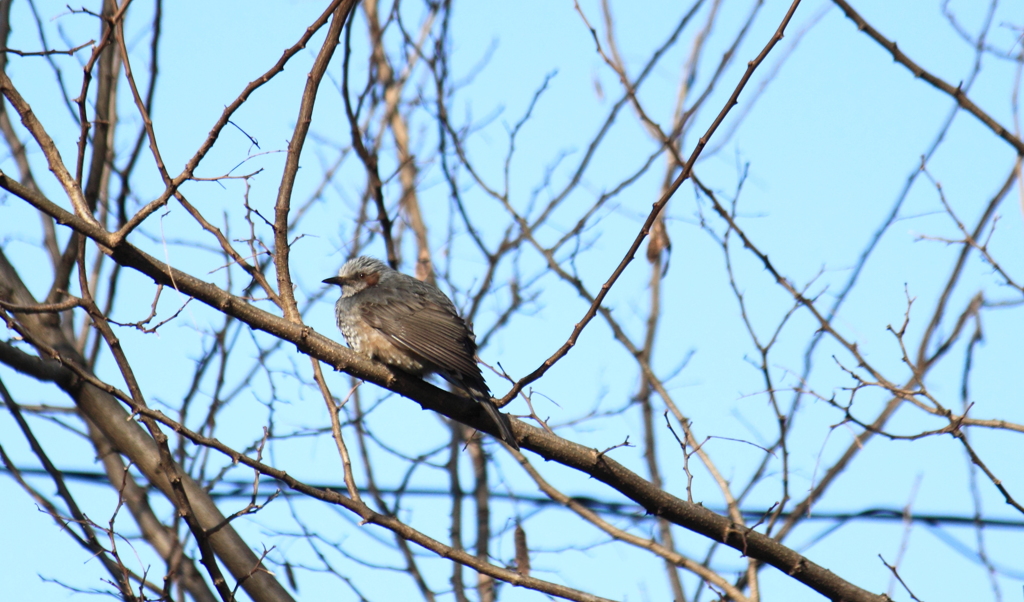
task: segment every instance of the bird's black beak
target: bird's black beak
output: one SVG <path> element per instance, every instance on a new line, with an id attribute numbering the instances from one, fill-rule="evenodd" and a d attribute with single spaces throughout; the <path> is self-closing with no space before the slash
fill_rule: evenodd
<path id="1" fill-rule="evenodd" d="M 329 284 L 341 286 L 344 280 L 338 276 L 335 276 L 330 278 L 324 279 L 322 282 L 326 284 Z"/>

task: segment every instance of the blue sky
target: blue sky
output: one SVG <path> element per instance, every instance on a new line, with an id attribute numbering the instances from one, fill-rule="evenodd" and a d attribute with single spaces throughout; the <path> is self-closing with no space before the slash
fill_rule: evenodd
<path id="1" fill-rule="evenodd" d="M 698 176 L 726 202 L 737 201 L 738 223 L 783 274 L 829 307 L 953 108 L 954 101 L 908 72 L 829 3 L 803 2 L 785 37 L 760 68 L 695 168 Z M 518 136 L 510 165 L 509 197 L 526 214 L 563 188 L 623 88 L 601 59 L 573 3 L 461 3 L 453 10 L 452 77 L 463 83 L 448 110 L 457 124 L 479 124 L 466 146 L 482 179 L 501 190 L 510 129 L 522 118 L 546 77 L 551 79 Z M 653 368 L 666 378 L 693 352 L 688 365 L 665 382 L 730 482 L 744 483 L 759 460 L 775 433 L 775 419 L 725 269 L 719 238 L 726 231 L 705 200 L 686 182 L 666 208 L 672 249 Z M 168 171 L 177 174 L 228 103 L 276 60 L 323 8 L 320 2 L 172 4 L 166 10 L 154 124 Z M 898 329 L 910 307 L 906 341 L 915 349 L 960 249 L 941 240 L 960 236 L 929 178 L 919 177 L 833 325 L 895 383 L 909 377 L 890 325 Z M 263 171 L 246 185 L 240 180 L 186 183 L 181 190 L 210 216 L 223 216 L 235 239 L 247 236 L 241 198 L 265 215 L 271 213 L 303 85 L 322 33 L 232 118 L 242 132 L 228 127 L 196 174 L 205 177 Z M 970 515 L 973 511 L 964 448 L 946 434 L 908 442 L 875 439 L 815 508 L 824 513 L 911 506 L 918 513 Z M 641 433 L 636 413 L 623 413 L 567 426 L 589 412 L 610 412 L 628 404 L 638 379 L 635 365 L 601 320 L 594 320 L 571 353 L 534 387 L 534 405 L 566 438 L 602 450 Z M 618 600 L 668 599 L 662 564 L 550 509 L 528 518 L 538 576 Z M 974 254 L 952 299 L 942 333 L 979 290 L 989 302 L 1017 303 L 984 311 L 984 334 L 970 381 L 972 416 L 1024 423 L 1020 291 L 1003 285 L 998 274 Z M 72 544 L 9 477 L 0 484 L 7 519 L 0 524 L 0 540 L 33 542 L 0 550 L 11 600 L 76 598 L 48 578 L 81 588 L 103 588 L 101 566 Z M 488 341 L 480 357 L 520 378 L 562 345 L 588 305 L 570 287 L 545 271 L 543 258 L 527 250 L 519 263 L 538 299 Z M 1015 152 L 973 117 L 960 112 L 927 167 L 956 215 L 971 228 L 1013 167 Z M 262 376 L 221 415 L 218 438 L 241 449 L 259 438 L 275 384 L 273 420 L 281 431 L 323 428 L 329 421 L 316 389 L 283 373 L 308 373 L 308 361 L 290 350 L 270 360 L 280 375 Z M 300 304 L 317 297 L 345 257 L 363 178 L 351 160 L 297 229 L 292 261 Z M 948 540 L 974 547 L 973 529 L 912 527 L 900 573 L 922 600 L 995 600 L 985 569 Z M 862 2 L 854 8 L 923 67 L 954 86 L 968 77 L 975 56 L 933 3 Z M 893 563 L 905 534 L 899 524 L 854 522 L 819 540 L 831 523 L 808 521 L 786 543 L 863 588 L 884 592 L 891 577 L 878 555 Z M 158 335 L 119 332 L 153 403 L 173 406 L 187 385 L 189 362 L 170 366 L 165 358 L 197 358 L 204 333 L 220 324 L 217 314 L 193 303 Z M 599 210 L 573 266 L 590 291 L 596 291 L 626 250 L 658 195 L 665 162 L 660 156 L 651 172 Z M 537 235 L 546 245 L 556 241 L 597 197 L 637 170 L 657 147 L 630 108 L 623 110 L 578 187 Z M 435 156 L 435 128 L 422 111 L 409 127 L 420 164 L 421 195 L 432 220 L 435 261 L 451 270 L 457 305 L 482 274 L 483 262 L 463 232 L 447 240 L 448 193 Z M 782 401 L 800 386 L 847 404 L 855 360 L 830 339 L 820 343 L 808 383 L 800 383 L 804 349 L 819 325 L 801 309 L 782 328 L 770 364 Z M 387 534 L 349 524 L 352 518 L 298 499 L 293 509 L 281 500 L 239 526 L 249 538 L 305 559 L 310 552 L 273 531 L 295 529 L 292 512 L 325 527 L 339 547 L 388 564 Z M 791 442 L 791 492 L 799 500 L 859 432 L 823 400 L 805 399 Z M 223 259 L 196 244 L 199 228 L 174 204 L 150 220 L 132 242 L 211 281 L 224 284 Z M 341 69 L 336 57 L 320 95 L 294 198 L 308 199 L 349 135 L 337 89 Z M 632 77 L 669 34 L 685 8 L 672 3 L 612 4 L 619 49 Z M 735 238 L 729 255 L 757 336 L 769 338 L 794 301 Z M 48 101 L 57 86 L 42 59 L 9 57 L 9 74 L 53 135 L 66 161 L 74 156 L 78 132 L 65 106 Z M 9 196 L 0 201 L 0 243 L 40 297 L 52 278 L 39 245 L 38 220 L 21 201 Z M 682 148 L 689 153 L 790 5 L 769 1 L 684 138 Z M 376 408 L 372 420 L 398 449 L 413 455 L 444 439 L 446 428 L 406 400 L 392 397 Z M 275 442 L 270 463 L 311 482 L 341 483 L 340 467 L 328 434 Z M 656 123 L 668 124 L 694 24 L 654 69 L 637 96 Z M 987 54 L 969 97 L 1011 131 L 1016 63 Z M 989 250 L 1018 283 L 1024 280 L 1024 205 L 1018 185 L 1000 207 Z M 1018 500 L 1024 497 L 1020 436 L 1008 431 L 975 429 L 970 443 Z M 649 273 L 641 251 L 605 302 L 635 341 L 643 335 Z M 693 86 L 702 91 L 754 2 L 723 2 Z M 987 529 L 987 552 L 1007 573 L 997 578 L 1007 600 L 1020 588 L 1019 530 Z M 51 44 L 61 47 L 59 31 L 78 44 L 96 36 L 94 20 L 51 2 L 38 7 Z M 929 391 L 957 412 L 965 347 L 961 341 L 929 376 Z M 463 195 L 485 238 L 499 236 L 509 221 L 504 209 L 465 176 Z M 94 469 L 92 448 L 51 423 L 35 420 L 39 437 L 62 441 L 62 467 Z M 129 322 L 145 317 L 155 287 L 144 278 L 128 274 L 114 315 Z M 1021 3 L 999 4 L 989 43 L 1019 54 Z M 0 366 L 0 378 L 24 403 L 68 404 L 63 395 Z M 566 492 L 622 501 L 618 493 L 549 462 L 542 467 Z M 401 518 L 443 539 L 448 510 L 444 499 L 420 501 Z M 765 600 L 818 600 L 820 596 L 775 571 L 764 572 Z M 536 489 L 511 458 L 497 453 L 495 488 L 533 495 Z M 357 599 L 328 576 L 304 572 L 299 597 Z M 685 496 L 686 479 L 669 433 L 660 431 L 667 489 Z M 368 598 L 417 596 L 408 578 L 362 578 Z M 888 428 L 905 435 L 943 427 L 944 422 L 904 406 Z M 25 5 L 14 4 L 12 47 L 34 51 L 40 44 Z M 82 484 L 79 495 L 89 515 L 102 524 L 113 511 L 110 492 Z M 30 452 L 9 416 L 2 414 L 0 438 L 8 454 L 31 466 Z M 306 318 L 310 327 L 335 338 L 331 293 L 315 302 Z M 978 486 L 986 517 L 1020 519 L 983 477 Z M 149 41 L 147 6 L 137 5 L 129 21 L 129 42 L 140 57 Z M 508 293 L 499 288 L 475 317 L 478 334 L 493 327 Z M 720 509 L 722 498 L 708 474 L 695 469 L 694 499 Z M 868 419 L 888 398 L 882 391 L 857 391 L 854 413 Z M 768 478 L 754 490 L 749 505 L 764 509 L 779 499 L 778 478 Z M 974 32 L 984 16 L 973 2 L 952 2 L 949 9 Z M 709 542 L 678 530 L 679 550 L 702 559 Z M 132 182 L 140 204 L 163 189 L 155 175 Z M 740 555 L 721 551 L 714 565 L 726 573 L 744 569 Z M 619 449 L 616 459 L 642 472 L 641 447 Z M 118 110 L 131 132 L 140 121 L 126 95 Z M 168 318 L 185 300 L 166 291 L 159 312 Z M 74 59 L 60 57 L 71 91 L 79 87 Z M 411 87 L 432 98 L 431 79 L 417 71 Z M 582 3 L 582 11 L 603 32 L 598 3 Z M 512 558 L 511 531 L 501 536 L 497 557 Z M 537 600 L 536 593 L 512 589 L 500 599 Z M 344 375 L 331 374 L 335 396 L 349 389 Z M 140 544 L 138 566 L 161 563 Z M 39 177 L 42 190 L 61 200 L 55 181 Z M 104 358 L 99 375 L 116 381 L 114 363 Z M 437 473 L 425 470 L 413 482 L 436 486 Z M 235 385 L 247 378 L 237 364 L 227 376 Z M 153 175 L 151 157 L 144 152 L 139 172 Z M 443 562 L 424 557 L 424 565 L 441 575 Z M 503 518 L 522 511 L 515 505 L 498 505 Z M 368 400 L 384 396 L 366 385 Z M 495 394 L 505 385 L 490 377 Z"/>

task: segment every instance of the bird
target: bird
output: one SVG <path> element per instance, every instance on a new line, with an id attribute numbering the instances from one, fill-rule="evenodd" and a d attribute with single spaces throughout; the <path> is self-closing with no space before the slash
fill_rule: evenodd
<path id="1" fill-rule="evenodd" d="M 350 347 L 356 352 L 417 377 L 437 374 L 466 393 L 487 412 L 498 428 L 499 438 L 514 449 L 519 450 L 508 416 L 500 411 L 491 399 L 490 392 L 475 358 L 477 347 L 472 329 L 460 315 L 452 301 L 436 287 L 395 270 L 376 258 L 361 255 L 346 262 L 336 276 L 323 280 L 324 284 L 337 285 L 342 290 L 335 307 L 337 324 Z"/>

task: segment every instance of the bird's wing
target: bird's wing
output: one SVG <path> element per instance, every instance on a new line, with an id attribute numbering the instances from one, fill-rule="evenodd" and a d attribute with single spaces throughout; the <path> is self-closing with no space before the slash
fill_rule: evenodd
<path id="1" fill-rule="evenodd" d="M 453 308 L 428 300 L 418 294 L 407 300 L 391 298 L 385 303 L 366 304 L 361 309 L 364 320 L 399 347 L 420 357 L 436 367 L 483 383 L 481 372 L 474 359 L 475 347 L 469 329 Z"/>

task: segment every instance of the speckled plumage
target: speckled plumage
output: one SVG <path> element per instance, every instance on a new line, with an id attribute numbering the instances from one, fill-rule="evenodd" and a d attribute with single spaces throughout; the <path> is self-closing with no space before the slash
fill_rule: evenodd
<path id="1" fill-rule="evenodd" d="M 490 393 L 475 359 L 476 349 L 475 337 L 448 297 L 437 288 L 394 270 L 375 258 L 363 256 L 347 261 L 336 277 L 325 279 L 325 283 L 339 285 L 343 292 L 336 305 L 336 317 L 338 326 L 352 350 L 419 377 L 436 373 L 465 391 L 484 408 L 496 423 L 502 440 L 518 450 L 508 417 L 500 412 L 490 399 Z"/>

